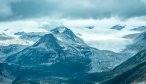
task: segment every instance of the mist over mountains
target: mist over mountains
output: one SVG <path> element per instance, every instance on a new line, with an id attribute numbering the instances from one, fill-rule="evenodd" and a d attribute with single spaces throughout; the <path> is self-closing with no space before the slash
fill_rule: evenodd
<path id="1" fill-rule="evenodd" d="M 146 84 L 146 60 L 146 4 L 146 0 L 1 0 L 0 3 L 0 84 Z"/>
<path id="2" fill-rule="evenodd" d="M 138 67 L 143 67 L 143 63 L 142 61 L 145 55 L 140 55 L 143 57 L 136 56 L 145 51 L 144 49 L 146 44 L 145 43 L 145 31 L 139 32 L 127 33 L 127 35 L 123 34 L 119 39 L 123 39 L 131 41 L 131 43 L 126 44 L 120 51 L 116 52 L 111 49 L 105 50 L 95 47 L 91 47 L 92 45 L 85 39 L 83 37 L 86 31 L 91 31 L 95 29 L 89 29 L 85 28 L 83 33 L 78 30 L 74 31 L 74 32 L 70 29 L 64 26 L 57 26 L 59 27 L 51 28 L 47 31 L 37 32 L 15 32 L 10 34 L 4 31 L 3 32 L 6 37 L 12 37 L 5 39 L 1 39 L 5 45 L 0 47 L 1 57 L 1 69 L 0 67 L 1 74 L 1 78 L 3 83 L 15 83 L 13 84 L 29 83 L 29 84 L 42 82 L 47 83 L 53 83 L 57 82 L 57 84 L 64 83 L 70 84 L 75 83 L 89 83 L 93 84 L 97 82 L 110 84 L 119 83 L 128 83 L 124 81 L 126 80 L 130 83 L 134 82 L 145 81 L 143 80 L 126 78 L 124 79 L 119 77 L 127 76 L 131 77 L 131 74 L 135 73 L 140 69 L 135 69 Z M 115 27 L 120 28 L 117 25 L 110 29 L 106 29 L 112 31 L 122 32 L 122 30 L 115 29 Z M 93 44 L 102 45 L 97 42 L 99 41 L 104 42 L 101 38 L 96 38 L 94 39 L 100 39 Z M 119 38 L 110 38 L 106 41 L 113 41 Z M 125 31 L 133 31 L 132 29 L 128 29 Z M 134 71 L 130 73 L 128 72 L 130 71 L 134 69 Z M 6 41 L 10 41 L 9 44 L 6 43 Z M 13 39 L 15 42 L 10 43 Z M 142 50 L 143 52 L 137 53 Z M 133 62 L 135 64 L 129 64 Z M 118 75 L 112 75 L 116 73 Z M 125 27 L 125 29 L 129 27 Z M 78 32 L 82 34 L 78 34 Z M 129 67 L 128 69 L 125 67 Z M 141 73 L 137 73 L 137 75 L 139 74 Z M 121 47 L 116 46 L 119 48 Z M 134 54 L 139 53 L 136 55 Z M 100 30 L 95 30 L 98 31 Z M 139 30 L 134 30 L 137 31 Z M 109 43 L 111 42 L 106 42 Z M 141 76 L 136 76 L 139 77 Z"/>

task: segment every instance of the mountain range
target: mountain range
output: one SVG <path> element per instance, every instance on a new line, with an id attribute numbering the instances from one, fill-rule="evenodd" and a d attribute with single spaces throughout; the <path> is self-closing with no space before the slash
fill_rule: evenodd
<path id="1" fill-rule="evenodd" d="M 144 78 L 143 72 L 139 72 L 145 70 L 145 52 L 146 50 L 140 51 L 145 48 L 145 32 L 137 34 L 136 37 L 128 34 L 128 38 L 132 39 L 133 43 L 127 46 L 122 52 L 118 53 L 106 50 L 101 50 L 91 47 L 85 43 L 82 39 L 77 36 L 68 28 L 64 26 L 60 26 L 55 28 L 54 28 L 47 33 L 39 33 L 41 32 L 36 33 L 32 32 L 31 33 L 19 32 L 14 34 L 16 35 L 20 35 L 20 39 L 24 39 L 32 41 L 37 41 L 32 45 L 17 45 L 1 46 L 1 52 L 3 53 L 2 56 L 5 52 L 8 55 L 0 65 L 0 76 L 3 82 L 7 82 L 5 80 L 14 84 L 22 84 L 29 83 L 27 84 L 47 83 L 58 84 L 62 83 L 71 84 L 77 83 L 75 84 L 92 84 L 96 83 L 111 84 L 122 84 L 140 82 L 144 80 L 144 79 L 139 80 L 142 75 Z M 133 76 L 136 76 L 136 78 L 132 79 Z M 128 60 L 124 62 L 123 63 L 124 60 Z M 139 52 L 138 54 L 135 53 Z M 135 56 L 132 55 L 136 54 Z M 130 38 L 133 37 L 135 38 Z"/>

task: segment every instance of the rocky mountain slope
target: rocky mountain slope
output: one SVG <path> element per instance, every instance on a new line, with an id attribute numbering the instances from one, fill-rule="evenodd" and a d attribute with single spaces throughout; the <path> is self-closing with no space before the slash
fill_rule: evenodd
<path id="1" fill-rule="evenodd" d="M 111 84 L 115 84 L 113 83 L 120 84 L 137 84 L 141 83 L 139 84 L 143 83 L 142 84 L 146 83 L 146 73 L 145 75 L 146 71 L 146 58 L 145 60 L 146 56 L 146 50 L 144 50 L 140 52 L 133 57 L 129 59 L 128 60 L 117 67 L 112 71 L 113 74 L 113 78 L 109 80 L 106 82 L 104 83 Z"/>
<path id="2" fill-rule="evenodd" d="M 60 80 L 60 78 L 67 79 L 65 80 L 70 81 L 69 79 L 75 78 L 77 77 L 78 78 L 90 72 L 95 72 L 93 71 L 99 72 L 111 69 L 117 65 L 121 63 L 122 56 L 117 53 L 105 50 L 99 50 L 88 46 L 83 40 L 78 37 L 69 29 L 65 27 L 58 27 L 52 30 L 51 29 L 51 33 L 44 35 L 41 39 L 31 46 L 17 53 L 10 56 L 6 59 L 2 65 L 2 71 L 7 77 L 12 76 L 12 78 L 10 77 L 11 80 L 15 80 L 14 82 L 24 81 L 37 79 L 39 82 L 43 80 L 45 80 L 45 78 L 52 78 L 52 80 Z"/>

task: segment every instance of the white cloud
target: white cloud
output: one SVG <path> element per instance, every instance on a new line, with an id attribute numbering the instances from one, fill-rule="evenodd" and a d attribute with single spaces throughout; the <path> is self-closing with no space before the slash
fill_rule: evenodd
<path id="1" fill-rule="evenodd" d="M 99 20 L 91 19 L 77 19 L 79 20 L 71 19 L 64 19 L 44 17 L 44 18 L 37 19 L 21 20 L 9 22 L 1 22 L 0 25 L 0 31 L 2 31 L 6 29 L 9 29 L 9 31 L 14 32 L 22 31 L 29 32 L 46 32 L 46 30 L 42 29 L 40 29 L 40 26 L 43 24 L 48 24 L 49 29 L 50 29 L 55 26 L 59 24 L 61 24 L 68 27 L 69 28 L 77 35 L 83 39 L 90 45 L 93 47 L 101 49 L 114 50 L 112 51 L 118 52 L 122 49 L 124 49 L 126 45 L 128 45 L 132 41 L 121 38 L 124 37 L 122 36 L 133 33 L 135 32 L 131 32 L 128 30 L 134 27 L 132 26 L 139 26 L 145 25 L 144 20 L 140 19 L 141 18 L 136 18 L 130 19 L 126 21 L 122 21 L 117 19 L 118 18 L 103 19 Z M 121 31 L 114 30 L 110 29 L 113 25 L 118 25 L 116 24 L 128 25 L 126 28 Z M 95 28 L 93 29 L 87 29 L 86 26 L 95 26 Z M 109 44 L 113 43 L 113 45 L 109 45 Z M 122 44 L 119 46 L 118 45 L 120 44 L 118 43 Z M 117 45 L 118 47 L 118 49 L 117 50 Z"/>
<path id="2" fill-rule="evenodd" d="M 117 17 L 121 19 L 127 19 L 135 17 L 145 16 L 146 14 L 146 9 L 145 0 L 132 0 L 132 2 L 129 0 L 2 0 L 0 4 L 0 19 L 1 21 L 5 20 L 9 21 L 10 20 L 23 19 L 34 18 L 38 18 L 46 16 L 62 18 L 68 19 L 66 18 L 77 19 L 91 19 L 89 18 L 96 19 L 102 19 L 106 18 Z M 6 18 L 3 18 L 4 17 Z"/>

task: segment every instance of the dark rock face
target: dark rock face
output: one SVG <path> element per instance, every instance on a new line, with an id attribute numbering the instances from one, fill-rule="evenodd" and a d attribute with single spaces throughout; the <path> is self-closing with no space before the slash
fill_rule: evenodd
<path id="1" fill-rule="evenodd" d="M 121 25 L 120 25 L 116 25 L 112 27 L 111 28 L 111 29 L 120 30 L 124 29 L 126 27 Z"/>
<path id="2" fill-rule="evenodd" d="M 96 27 L 94 26 L 87 26 L 84 28 L 90 29 L 94 29 Z"/>
<path id="3" fill-rule="evenodd" d="M 146 82 L 145 79 L 146 81 L 146 50 L 144 50 L 140 52 L 133 57 L 129 59 L 120 65 L 110 72 L 108 73 L 111 73 L 106 80 L 105 78 L 103 84 L 116 84 L 114 83 L 119 84 L 135 84 L 143 82 Z"/>
<path id="4" fill-rule="evenodd" d="M 134 31 L 146 31 L 146 26 L 139 26 L 139 27 L 132 29 Z"/>
<path id="5" fill-rule="evenodd" d="M 146 73 L 146 65 L 145 67 L 146 63 L 146 62 L 144 63 L 142 63 L 129 70 L 125 72 L 120 75 L 119 75 L 112 79 L 104 83 L 109 84 L 115 84 L 113 83 L 120 84 L 130 84 L 134 83 L 138 84 L 136 83 L 146 82 L 145 79 L 146 81 L 146 75 L 145 77 Z"/>

